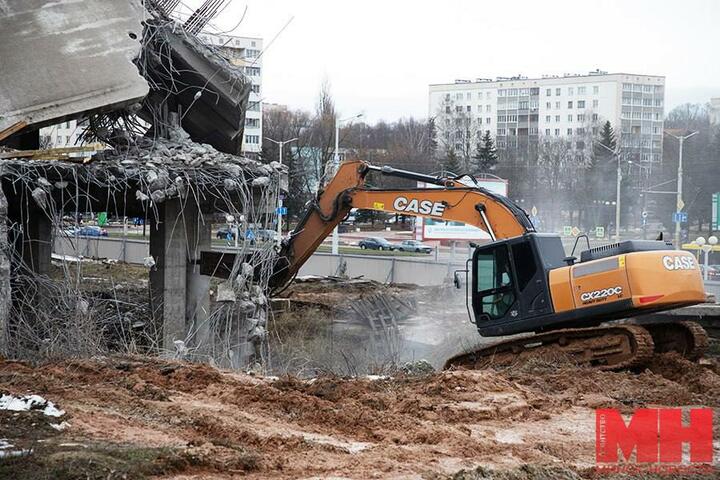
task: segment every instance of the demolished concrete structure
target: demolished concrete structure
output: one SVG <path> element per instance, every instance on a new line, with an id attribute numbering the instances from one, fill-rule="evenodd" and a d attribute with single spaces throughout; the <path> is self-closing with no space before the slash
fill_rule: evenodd
<path id="1" fill-rule="evenodd" d="M 73 152 L 9 150 L 1 154 L 3 192 L 9 197 L 10 239 L 13 249 L 5 249 L 12 262 L 12 320 L 0 319 L 0 351 L 19 356 L 18 348 L 26 348 L 28 343 L 41 349 L 55 318 L 59 324 L 90 315 L 92 309 L 77 288 L 59 301 L 48 303 L 48 297 L 66 291 L 43 280 L 51 270 L 52 236 L 61 234 L 85 212 L 106 212 L 119 218 L 140 217 L 150 225 L 150 306 L 160 333 L 148 347 L 165 354 L 213 361 L 234 368 L 259 359 L 267 314 L 267 302 L 263 294 L 275 256 L 273 245 L 254 245 L 242 241 L 227 287 L 235 291 L 235 302 L 210 303 L 211 278 L 200 273 L 201 251 L 211 251 L 211 223 L 232 216 L 258 229 L 275 221 L 276 196 L 287 181 L 285 170 L 275 163 L 268 165 L 237 156 L 241 142 L 249 85 L 242 72 L 155 9 L 143 10 L 132 0 L 96 2 L 99 9 L 106 4 L 134 13 L 106 21 L 112 28 L 73 27 L 112 48 L 118 35 L 137 41 L 136 50 L 124 49 L 120 58 L 106 55 L 113 65 L 97 72 L 109 92 L 127 92 L 122 98 L 93 95 L 95 75 L 86 84 L 79 77 L 72 87 L 94 101 L 82 105 L 64 100 L 65 90 L 56 90 L 50 77 L 60 78 L 66 71 L 59 59 L 72 54 L 64 41 L 45 51 L 56 59 L 49 74 L 23 87 L 12 82 L 0 88 L 6 98 L 20 88 L 25 110 L 0 108 L 6 127 L 6 146 L 28 146 L 27 138 L 37 137 L 37 126 L 67 118 L 88 117 L 89 128 L 82 137 L 87 141 L 102 142 L 110 147 L 91 156 L 77 148 L 80 161 L 72 158 Z M 44 38 L 63 25 L 43 21 L 43 9 L 54 12 L 56 20 L 72 13 L 75 5 L 65 10 L 55 2 L 35 0 L 36 16 L 11 2 L 10 12 L 23 17 L 31 38 Z M 18 26 L 9 22 L 0 34 L 0 43 L 14 35 Z M 128 24 L 143 21 L 143 32 L 125 29 Z M 135 84 L 113 71 L 132 71 Z M 56 109 L 43 110 L 42 105 L 51 104 L 57 93 Z M 248 340 L 254 341 L 252 348 L 243 347 Z M 95 55 L 85 64 L 92 67 Z"/>

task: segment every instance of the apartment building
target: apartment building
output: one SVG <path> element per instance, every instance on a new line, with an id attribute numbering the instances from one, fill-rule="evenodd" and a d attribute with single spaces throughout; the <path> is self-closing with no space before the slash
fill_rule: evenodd
<path id="1" fill-rule="evenodd" d="M 247 154 L 257 154 L 261 151 L 262 141 L 262 59 L 261 54 L 263 47 L 263 42 L 262 38 L 219 35 L 203 32 L 197 36 L 205 43 L 218 48 L 231 63 L 242 68 L 245 74 L 252 83 L 252 87 L 245 119 L 244 137 L 242 147 L 243 152 Z"/>
<path id="2" fill-rule="evenodd" d="M 47 148 L 71 147 L 79 144 L 78 139 L 83 132 L 85 127 L 78 124 L 78 120 L 71 120 L 47 127 L 40 129 L 41 146 Z"/>
<path id="3" fill-rule="evenodd" d="M 439 129 L 453 130 L 453 125 L 472 124 L 475 132 L 490 131 L 495 137 L 498 148 L 504 149 L 531 146 L 546 137 L 561 137 L 577 139 L 583 149 L 586 142 L 582 139 L 597 133 L 606 121 L 610 121 L 627 155 L 640 161 L 659 162 L 662 158 L 665 77 L 659 76 L 619 73 L 612 74 L 597 70 L 584 75 L 568 74 L 561 76 L 547 76 L 532 79 L 520 76 L 491 79 L 460 80 L 447 84 L 434 84 L 429 86 L 429 116 L 435 118 Z"/>

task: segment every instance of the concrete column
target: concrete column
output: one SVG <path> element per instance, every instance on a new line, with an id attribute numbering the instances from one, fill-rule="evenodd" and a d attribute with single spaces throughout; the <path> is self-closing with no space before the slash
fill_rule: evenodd
<path id="1" fill-rule="evenodd" d="M 181 201 L 177 199 L 169 199 L 156 206 L 158 218 L 151 220 L 150 231 L 150 253 L 156 263 L 150 274 L 151 307 L 156 324 L 162 325 L 161 349 L 171 356 L 175 351 L 174 341 L 179 340 L 185 341 L 187 334 L 186 316 L 187 262 L 188 241 Z"/>
<path id="2" fill-rule="evenodd" d="M 211 222 L 202 215 L 195 203 L 187 204 L 184 212 L 185 222 L 187 227 L 188 249 L 188 263 L 186 271 L 186 282 L 187 286 L 186 299 L 186 321 L 191 334 L 190 345 L 198 355 L 203 356 L 211 352 L 211 339 L 208 318 L 210 314 L 210 300 L 209 293 L 210 277 L 201 275 L 199 262 L 201 250 L 211 250 Z"/>
<path id="3" fill-rule="evenodd" d="M 41 275 L 46 275 L 50 273 L 52 254 L 52 238 L 53 234 L 52 223 L 46 212 L 38 208 L 32 208 L 26 218 L 22 219 L 24 232 L 22 247 L 22 254 L 24 263 L 35 273 Z"/>

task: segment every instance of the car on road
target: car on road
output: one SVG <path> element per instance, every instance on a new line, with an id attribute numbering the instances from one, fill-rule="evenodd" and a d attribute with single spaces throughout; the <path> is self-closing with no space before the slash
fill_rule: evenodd
<path id="1" fill-rule="evenodd" d="M 75 227 L 65 230 L 65 233 L 72 236 L 77 235 L 81 236 L 98 237 L 108 237 L 108 231 L 103 228 L 95 226 L 83 226 L 81 227 Z"/>
<path id="2" fill-rule="evenodd" d="M 397 249 L 397 246 L 391 243 L 384 238 L 380 237 L 367 237 L 359 242 L 359 246 L 361 249 L 384 250 L 392 251 Z"/>
<path id="3" fill-rule="evenodd" d="M 232 231 L 231 227 L 227 226 L 226 226 L 219 228 L 216 234 L 216 238 L 221 239 L 230 239 L 234 240 L 235 236 L 233 232 Z"/>
<path id="4" fill-rule="evenodd" d="M 720 265 L 709 265 L 707 268 L 707 279 L 716 281 L 720 279 Z M 706 268 L 704 264 L 699 264 L 701 273 L 705 278 L 705 268 Z"/>
<path id="5" fill-rule="evenodd" d="M 415 240 L 404 240 L 399 244 L 398 248 L 400 251 L 424 253 L 429 254 L 433 252 L 433 247 L 426 245 L 419 241 Z"/>

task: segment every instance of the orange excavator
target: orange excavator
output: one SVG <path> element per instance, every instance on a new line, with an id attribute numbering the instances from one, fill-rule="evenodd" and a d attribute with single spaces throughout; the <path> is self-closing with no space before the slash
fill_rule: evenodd
<path id="1" fill-rule="evenodd" d="M 701 357 L 707 345 L 707 334 L 695 322 L 617 322 L 601 325 L 607 321 L 637 317 L 649 313 L 702 303 L 707 299 L 696 258 L 689 253 L 672 249 L 672 244 L 661 241 L 632 240 L 591 248 L 582 251 L 578 257 L 567 256 L 560 237 L 536 232 L 527 214 L 507 198 L 479 187 L 470 175 L 451 178 L 437 177 L 386 167 L 373 166 L 360 160 L 342 163 L 335 175 L 318 194 L 293 232 L 283 242 L 269 286 L 276 292 L 291 281 L 304 263 L 331 232 L 354 208 L 366 209 L 459 222 L 478 227 L 489 234 L 492 242 L 473 246 L 474 251 L 464 270 L 455 271 L 456 287 L 464 273 L 468 315 L 482 336 L 490 337 L 534 333 L 506 340 L 456 356 L 447 361 L 446 367 L 476 367 L 486 363 L 510 362 L 543 349 L 560 352 L 580 363 L 608 369 L 626 368 L 641 365 L 655 352 L 678 351 L 692 360 Z M 435 187 L 388 190 L 366 188 L 365 179 L 372 173 L 424 182 Z"/>

